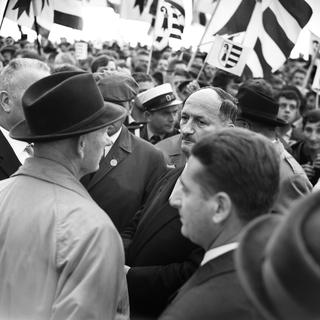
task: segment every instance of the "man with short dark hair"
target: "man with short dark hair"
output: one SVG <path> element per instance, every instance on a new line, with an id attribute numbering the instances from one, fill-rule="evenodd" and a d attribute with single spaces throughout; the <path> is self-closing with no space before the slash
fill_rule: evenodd
<path id="1" fill-rule="evenodd" d="M 172 302 L 164 312 L 160 319 L 164 320 L 213 319 L 227 320 L 240 319 L 257 319 L 251 305 L 244 295 L 236 275 L 233 259 L 233 254 L 238 244 L 238 237 L 245 225 L 259 215 L 267 213 L 274 201 L 277 194 L 279 182 L 279 162 L 278 155 L 272 143 L 260 135 L 251 133 L 247 130 L 237 128 L 220 130 L 204 138 L 194 146 L 186 168 L 179 179 L 179 187 L 171 194 L 170 204 L 178 209 L 182 224 L 181 233 L 186 237 L 203 248 L 206 252 L 199 268 L 180 290 Z"/>
<path id="2" fill-rule="evenodd" d="M 156 317 L 161 313 L 167 304 L 169 298 L 193 273 L 202 259 L 203 253 L 202 248 L 194 244 L 180 234 L 181 224 L 177 209 L 170 206 L 169 199 L 181 174 L 183 167 L 168 171 L 154 187 L 143 208 L 136 215 L 131 224 L 122 234 L 126 249 L 126 264 L 128 268 L 127 277 L 132 318 L 141 315 L 151 317 Z M 215 130 L 222 127 L 233 126 L 236 116 L 237 108 L 231 95 L 218 88 L 205 88 L 191 94 L 186 101 L 182 110 L 182 118 L 180 123 L 182 135 L 183 152 L 188 156 L 193 145 L 209 130 Z"/>

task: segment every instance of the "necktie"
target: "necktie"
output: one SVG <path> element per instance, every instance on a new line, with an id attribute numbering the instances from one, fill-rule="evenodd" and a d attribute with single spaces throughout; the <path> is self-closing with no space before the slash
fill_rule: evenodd
<path id="1" fill-rule="evenodd" d="M 161 140 L 160 136 L 156 135 L 153 135 L 150 139 L 150 143 L 155 144 L 159 142 Z"/>

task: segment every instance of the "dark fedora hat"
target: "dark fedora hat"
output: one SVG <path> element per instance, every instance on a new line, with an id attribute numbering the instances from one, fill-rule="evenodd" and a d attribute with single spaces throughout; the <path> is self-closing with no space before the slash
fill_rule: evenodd
<path id="1" fill-rule="evenodd" d="M 320 231 L 320 193 L 314 193 L 301 201 L 287 216 L 267 215 L 254 220 L 245 230 L 235 256 L 237 272 L 242 285 L 249 298 L 263 317 L 269 320 L 275 319 L 279 320 L 311 320 L 320 319 Z"/>
<path id="2" fill-rule="evenodd" d="M 27 89 L 22 98 L 22 103 L 25 119 L 19 123 L 10 130 L 10 136 L 15 139 L 30 142 L 36 142 L 56 140 L 79 135 L 97 130 L 125 117 L 126 115 L 124 108 L 113 103 L 105 102 L 100 92 L 92 75 L 84 72 L 60 72 L 41 79 L 33 84 Z"/>
<path id="3" fill-rule="evenodd" d="M 262 93 L 249 87 L 249 86 L 244 85 L 239 88 L 237 96 L 238 101 L 240 109 L 239 118 L 243 117 L 254 120 L 271 125 L 276 126 L 283 126 L 288 123 L 277 117 L 278 113 L 279 107 L 278 103 L 273 98 Z"/>

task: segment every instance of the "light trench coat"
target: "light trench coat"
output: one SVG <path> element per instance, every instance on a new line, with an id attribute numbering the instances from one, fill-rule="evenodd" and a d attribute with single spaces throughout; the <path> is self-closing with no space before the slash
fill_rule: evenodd
<path id="1" fill-rule="evenodd" d="M 68 169 L 57 163 L 43 158 L 29 158 L 21 168 L 10 178 L 0 182 L 0 320 L 30 320 L 105 319 L 126 318 L 128 312 L 127 293 L 124 269 L 124 255 L 121 239 L 110 219 L 98 206 L 80 183 Z"/>

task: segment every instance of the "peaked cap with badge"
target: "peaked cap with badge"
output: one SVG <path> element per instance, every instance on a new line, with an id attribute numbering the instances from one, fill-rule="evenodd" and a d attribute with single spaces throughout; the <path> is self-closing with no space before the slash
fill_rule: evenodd
<path id="1" fill-rule="evenodd" d="M 151 112 L 158 111 L 169 107 L 178 105 L 183 103 L 178 99 L 177 99 L 173 92 L 172 86 L 168 83 L 160 85 L 140 93 L 137 97 L 145 110 Z"/>

